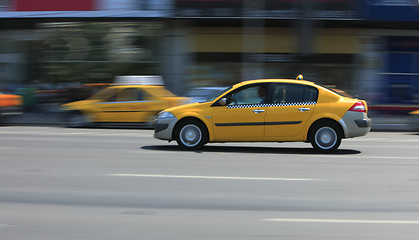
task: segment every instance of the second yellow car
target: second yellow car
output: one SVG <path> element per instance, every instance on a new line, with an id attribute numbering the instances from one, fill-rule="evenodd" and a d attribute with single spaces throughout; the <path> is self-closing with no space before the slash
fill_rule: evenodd
<path id="1" fill-rule="evenodd" d="M 69 127 L 81 127 L 99 123 L 106 124 L 128 124 L 151 123 L 158 112 L 166 108 L 183 104 L 188 102 L 188 98 L 178 97 L 166 89 L 160 83 L 156 84 L 149 81 L 144 81 L 142 79 L 154 78 L 154 76 L 123 76 L 125 82 L 117 81 L 117 85 L 108 87 L 100 91 L 88 99 L 74 102 L 63 105 L 66 112 L 66 122 Z M 141 79 L 142 81 L 138 84 L 132 80 Z M 131 81 L 125 81 L 126 78 Z"/>

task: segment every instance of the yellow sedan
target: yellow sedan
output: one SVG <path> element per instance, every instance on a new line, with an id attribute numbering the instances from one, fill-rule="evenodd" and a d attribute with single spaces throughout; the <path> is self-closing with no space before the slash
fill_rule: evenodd
<path id="1" fill-rule="evenodd" d="M 126 124 L 151 123 L 158 112 L 166 108 L 183 104 L 189 101 L 187 98 L 178 97 L 163 87 L 158 85 L 120 85 L 106 88 L 86 100 L 78 101 L 62 105 L 66 111 L 66 122 L 69 127 L 78 127 L 87 126 L 98 123 L 107 124 Z"/>
<path id="2" fill-rule="evenodd" d="M 310 142 L 316 150 L 327 152 L 336 150 L 341 143 L 341 139 L 363 136 L 370 132 L 371 122 L 367 115 L 367 106 L 365 101 L 342 96 L 338 93 L 308 81 L 300 80 L 274 80 L 254 80 L 241 82 L 227 89 L 213 98 L 201 103 L 195 103 L 166 109 L 158 114 L 154 122 L 156 138 L 169 141 L 176 140 L 179 146 L 186 149 L 198 149 L 210 142 L 292 142 L 297 141 Z"/>

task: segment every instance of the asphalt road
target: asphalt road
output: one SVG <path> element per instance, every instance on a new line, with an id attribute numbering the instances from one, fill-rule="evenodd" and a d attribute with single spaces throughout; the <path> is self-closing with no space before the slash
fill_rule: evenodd
<path id="1" fill-rule="evenodd" d="M 354 239 L 419 239 L 419 135 L 411 133 L 371 133 L 366 137 L 344 140 L 337 154 L 316 154 L 307 143 L 242 143 L 210 144 L 201 151 L 193 152 L 180 151 L 175 144 L 153 139 L 151 130 L 125 129 L 74 129 L 39 127 L 0 127 L 0 239 L 10 240 L 17 239 L 45 240 L 54 239 L 177 239 L 181 240 L 220 239 L 317 239 L 321 240 Z"/>

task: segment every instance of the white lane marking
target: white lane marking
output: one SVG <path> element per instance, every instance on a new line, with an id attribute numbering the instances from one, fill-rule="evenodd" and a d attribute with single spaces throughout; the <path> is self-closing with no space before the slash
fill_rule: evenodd
<path id="1" fill-rule="evenodd" d="M 351 223 L 370 224 L 419 224 L 419 220 L 374 220 L 352 219 L 306 219 L 286 218 L 273 218 L 269 219 L 262 219 L 262 221 L 279 222 L 287 222 L 308 223 Z"/>
<path id="2" fill-rule="evenodd" d="M 162 154 L 163 157 L 167 157 L 161 153 L 163 152 L 156 151 L 144 150 L 133 150 L 131 151 L 123 151 L 124 153 L 128 153 L 143 154 Z"/>
<path id="3" fill-rule="evenodd" d="M 388 139 L 384 138 L 357 138 L 355 139 L 348 139 L 345 141 L 352 141 L 356 142 L 361 141 L 389 141 Z"/>
<path id="4" fill-rule="evenodd" d="M 18 147 L 8 147 L 0 146 L 0 149 L 13 149 Z"/>
<path id="5" fill-rule="evenodd" d="M 214 179 L 235 180 L 255 180 L 276 181 L 322 181 L 321 179 L 299 178 L 284 178 L 262 177 L 245 177 L 223 176 L 204 176 L 182 175 L 169 175 L 149 174 L 105 174 L 105 176 L 110 176 L 131 177 L 140 177 L 161 178 L 175 178 L 196 179 Z"/>
<path id="6" fill-rule="evenodd" d="M 406 139 L 394 140 L 397 142 L 419 142 L 419 138 L 417 139 Z"/>
<path id="7" fill-rule="evenodd" d="M 415 148 L 418 146 L 414 145 L 394 145 L 394 143 L 389 143 L 389 145 L 384 144 L 380 145 L 370 144 L 366 145 L 358 144 L 360 145 L 356 144 L 350 143 L 351 144 L 345 143 L 341 145 L 345 147 L 355 148 L 355 149 L 360 147 L 377 148 Z"/>
<path id="8" fill-rule="evenodd" d="M 5 228 L 12 227 L 16 227 L 16 225 L 2 224 L 0 224 L 0 228 Z"/>

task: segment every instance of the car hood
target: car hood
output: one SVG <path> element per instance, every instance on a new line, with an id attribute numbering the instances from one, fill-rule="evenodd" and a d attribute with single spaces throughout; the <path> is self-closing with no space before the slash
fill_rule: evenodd
<path id="1" fill-rule="evenodd" d="M 205 105 L 210 105 L 213 103 L 211 102 L 207 102 L 199 103 L 201 102 L 197 102 L 195 103 L 191 103 L 174 107 L 169 108 L 164 110 L 165 111 L 174 112 L 186 110 L 193 109 L 195 107 L 201 107 Z"/>
<path id="2" fill-rule="evenodd" d="M 88 107 L 90 104 L 99 102 L 99 100 L 80 100 L 82 101 L 77 101 L 61 105 L 66 110 L 82 110 Z"/>

